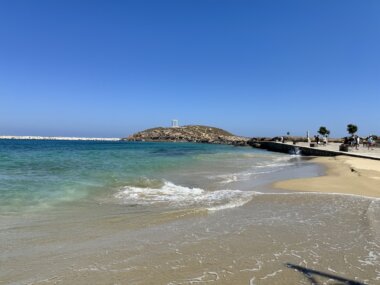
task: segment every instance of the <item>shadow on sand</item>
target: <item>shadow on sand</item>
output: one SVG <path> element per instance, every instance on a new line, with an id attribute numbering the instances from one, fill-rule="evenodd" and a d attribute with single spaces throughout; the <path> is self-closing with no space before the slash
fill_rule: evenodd
<path id="1" fill-rule="evenodd" d="M 289 268 L 294 269 L 300 272 L 310 281 L 311 285 L 318 285 L 323 283 L 318 283 L 318 281 L 314 278 L 317 277 L 322 277 L 331 279 L 335 281 L 337 281 L 337 283 L 332 283 L 332 285 L 367 285 L 364 283 L 347 279 L 342 277 L 323 272 L 310 269 L 300 266 L 289 263 L 284 264 Z"/>

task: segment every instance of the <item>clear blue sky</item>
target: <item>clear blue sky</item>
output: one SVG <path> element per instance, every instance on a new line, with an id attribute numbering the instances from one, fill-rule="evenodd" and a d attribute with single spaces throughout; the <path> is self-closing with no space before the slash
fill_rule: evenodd
<path id="1" fill-rule="evenodd" d="M 380 1 L 321 0 L 317 1 L 252 0 L 248 1 L 232 0 L 136 0 L 132 1 L 60 0 L 0 0 L 0 134 L 121 137 L 146 128 L 169 125 L 172 118 L 179 119 L 180 124 L 204 124 L 224 128 L 238 134 L 250 136 L 269 136 L 287 133 L 304 134 L 308 129 L 314 134 L 321 124 L 327 126 L 334 136 L 344 136 L 347 123 L 358 124 L 360 134 L 380 133 Z"/>

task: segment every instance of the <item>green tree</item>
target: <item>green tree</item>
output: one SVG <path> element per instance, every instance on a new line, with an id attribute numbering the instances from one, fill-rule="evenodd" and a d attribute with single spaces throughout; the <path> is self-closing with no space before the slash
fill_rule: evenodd
<path id="1" fill-rule="evenodd" d="M 358 127 L 356 125 L 352 124 L 348 124 L 347 127 L 347 132 L 352 135 L 356 133 L 358 131 Z"/>
<path id="2" fill-rule="evenodd" d="M 322 135 L 323 136 L 327 136 L 331 133 L 330 132 L 325 126 L 321 126 L 318 131 L 318 133 Z"/>

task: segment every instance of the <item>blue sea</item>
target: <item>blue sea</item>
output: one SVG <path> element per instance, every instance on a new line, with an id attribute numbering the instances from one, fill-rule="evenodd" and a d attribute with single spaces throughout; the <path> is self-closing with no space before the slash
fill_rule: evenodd
<path id="1" fill-rule="evenodd" d="M 324 171 L 322 167 L 303 157 L 269 152 L 248 147 L 185 143 L 117 142 L 30 140 L 0 140 L 0 284 L 241 284 L 310 284 L 310 280 L 301 273 L 286 267 L 284 263 L 290 263 L 338 276 L 373 284 L 380 283 L 380 204 L 378 199 L 347 195 L 286 191 L 272 188 L 272 183 L 280 180 L 323 175 Z M 332 280 L 318 279 L 319 284 L 336 284 Z"/>
<path id="2" fill-rule="evenodd" d="M 196 189 L 203 192 L 210 190 L 225 190 L 234 186 L 238 182 L 246 181 L 262 174 L 274 172 L 290 165 L 291 157 L 262 151 L 247 147 L 238 147 L 219 145 L 184 143 L 101 142 L 87 141 L 22 140 L 21 140 L 0 140 L 0 211 L 9 211 L 38 210 L 51 207 L 58 203 L 87 199 L 102 199 L 115 194 L 127 203 L 150 203 L 167 201 L 190 204 L 195 198 L 201 203 L 202 196 L 195 196 Z M 228 195 L 234 196 L 232 192 L 224 196 L 228 201 Z"/>

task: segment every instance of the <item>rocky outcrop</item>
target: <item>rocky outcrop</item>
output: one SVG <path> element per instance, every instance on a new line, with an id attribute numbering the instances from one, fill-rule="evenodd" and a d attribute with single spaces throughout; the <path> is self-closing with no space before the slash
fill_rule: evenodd
<path id="1" fill-rule="evenodd" d="M 161 127 L 149 129 L 139 132 L 121 140 L 134 141 L 146 141 L 150 142 L 154 141 L 161 142 L 194 142 L 201 143 L 220 144 L 243 145 L 241 146 L 247 145 L 248 138 L 236 136 L 224 130 L 217 128 L 205 126 L 193 125 L 180 127 L 170 128 L 165 128 Z"/>

